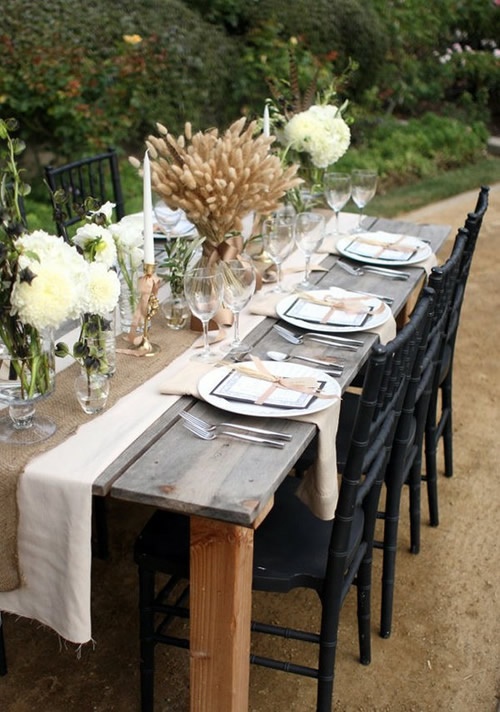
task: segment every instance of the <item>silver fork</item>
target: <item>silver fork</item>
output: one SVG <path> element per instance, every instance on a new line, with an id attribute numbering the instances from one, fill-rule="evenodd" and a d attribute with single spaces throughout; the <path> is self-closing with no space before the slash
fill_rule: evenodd
<path id="1" fill-rule="evenodd" d="M 230 428 L 239 431 L 254 433 L 267 436 L 286 441 L 291 440 L 291 434 L 279 432 L 266 429 L 236 424 L 228 422 L 217 423 L 217 424 L 208 422 L 187 411 L 181 411 L 179 414 L 183 419 L 186 422 L 192 423 L 195 427 L 205 430 L 207 432 L 214 432 L 218 429 Z"/>
<path id="2" fill-rule="evenodd" d="M 308 332 L 298 335 L 278 324 L 274 324 L 273 329 L 288 342 L 296 345 L 304 343 L 304 340 L 309 340 L 314 342 L 354 351 L 363 345 L 363 341 L 339 336 L 314 332 Z"/>
<path id="3" fill-rule="evenodd" d="M 410 273 L 395 269 L 387 268 L 376 265 L 364 264 L 360 267 L 355 267 L 345 262 L 338 260 L 336 264 L 348 273 L 354 276 L 362 276 L 367 272 L 369 272 L 397 280 L 405 281 L 410 277 Z"/>
<path id="4" fill-rule="evenodd" d="M 190 432 L 201 439 L 206 440 L 215 440 L 220 434 L 237 440 L 261 444 L 271 447 L 282 449 L 286 442 L 282 440 L 275 440 L 251 435 L 223 429 L 215 431 L 207 431 L 194 425 L 193 423 L 183 420 L 183 426 Z"/>

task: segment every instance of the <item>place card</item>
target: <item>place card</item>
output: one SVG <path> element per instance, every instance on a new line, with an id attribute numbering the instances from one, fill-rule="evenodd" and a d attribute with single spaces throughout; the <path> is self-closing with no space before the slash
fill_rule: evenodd
<path id="1" fill-rule="evenodd" d="M 299 297 L 286 310 L 285 315 L 291 318 L 314 324 L 320 324 L 332 326 L 353 327 L 363 327 L 373 312 L 373 307 L 365 304 L 359 311 L 351 307 L 344 309 L 340 307 L 333 308 L 327 304 L 319 304 Z"/>
<path id="2" fill-rule="evenodd" d="M 279 386 L 272 388 L 274 382 L 244 374 L 237 371 L 231 371 L 212 389 L 211 394 L 228 400 L 286 409 L 306 409 L 316 399 L 315 395 Z M 324 388 L 325 381 L 316 381 L 318 392 Z M 261 400 L 268 390 L 269 392 L 264 401 Z M 286 382 L 286 377 L 281 380 Z M 292 381 L 297 382 L 297 377 Z"/>
<path id="3" fill-rule="evenodd" d="M 396 235 L 391 233 L 379 232 L 363 234 L 355 237 L 345 246 L 345 251 L 358 256 L 372 259 L 385 260 L 389 262 L 402 262 L 411 260 L 419 248 L 419 247 L 410 236 Z"/>

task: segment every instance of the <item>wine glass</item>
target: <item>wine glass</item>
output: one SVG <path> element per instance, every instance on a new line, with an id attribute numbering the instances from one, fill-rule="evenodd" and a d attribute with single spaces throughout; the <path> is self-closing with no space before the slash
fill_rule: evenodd
<path id="1" fill-rule="evenodd" d="M 339 213 L 351 197 L 351 175 L 346 173 L 331 172 L 325 174 L 324 181 L 324 192 L 325 198 L 329 206 L 335 212 L 335 227 L 333 236 L 338 238 L 340 236 L 339 223 Z"/>
<path id="2" fill-rule="evenodd" d="M 277 285 L 270 291 L 278 293 L 285 292 L 281 283 L 282 277 L 282 263 L 289 255 L 292 249 L 294 242 L 294 216 L 277 215 L 264 221 L 263 230 L 263 238 L 264 248 L 275 264 L 277 269 Z"/>
<path id="3" fill-rule="evenodd" d="M 168 240 L 171 237 L 175 228 L 183 216 L 183 212 L 179 207 L 175 210 L 169 208 L 164 201 L 160 200 L 155 203 L 154 210 L 155 217 L 162 234 L 163 232 Z"/>
<path id="4" fill-rule="evenodd" d="M 295 242 L 298 248 L 305 256 L 305 272 L 303 281 L 296 286 L 301 289 L 307 289 L 313 286 L 309 279 L 310 273 L 310 262 L 312 254 L 319 248 L 324 238 L 325 232 L 325 220 L 323 216 L 318 213 L 308 212 L 298 214 L 295 220 Z"/>
<path id="5" fill-rule="evenodd" d="M 352 170 L 352 198 L 359 210 L 359 215 L 358 224 L 353 232 L 363 232 L 362 226 L 363 212 L 364 208 L 372 199 L 376 192 L 378 176 L 376 171 L 362 170 Z"/>
<path id="6" fill-rule="evenodd" d="M 218 360 L 218 355 L 211 351 L 208 336 L 208 324 L 219 308 L 222 302 L 223 286 L 222 274 L 218 268 L 199 267 L 187 270 L 184 276 L 184 293 L 192 313 L 202 321 L 203 330 L 204 346 L 202 351 L 193 355 L 190 359 L 201 361 L 205 363 L 211 363 Z"/>
<path id="7" fill-rule="evenodd" d="M 252 260 L 248 255 L 241 254 L 235 259 L 221 262 L 220 267 L 223 279 L 223 301 L 225 306 L 229 308 L 234 316 L 234 328 L 233 339 L 230 344 L 230 353 L 235 354 L 247 353 L 250 349 L 240 338 L 239 331 L 239 316 L 242 309 L 247 305 L 255 291 L 256 281 L 256 272 Z"/>

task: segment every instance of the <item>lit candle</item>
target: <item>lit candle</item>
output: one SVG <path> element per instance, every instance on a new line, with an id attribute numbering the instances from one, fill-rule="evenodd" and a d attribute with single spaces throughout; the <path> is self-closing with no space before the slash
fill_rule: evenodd
<path id="1" fill-rule="evenodd" d="M 143 217 L 144 221 L 143 225 L 144 251 L 144 264 L 154 265 L 154 248 L 153 225 L 153 214 L 151 190 L 151 172 L 149 156 L 146 150 L 143 165 Z"/>
<path id="2" fill-rule="evenodd" d="M 267 104 L 266 104 L 264 109 L 263 126 L 263 134 L 266 138 L 270 136 L 270 124 L 269 109 Z"/>

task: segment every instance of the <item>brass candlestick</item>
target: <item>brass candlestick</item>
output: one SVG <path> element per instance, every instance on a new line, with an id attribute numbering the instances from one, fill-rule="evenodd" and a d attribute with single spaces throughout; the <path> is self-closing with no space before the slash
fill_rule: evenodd
<path id="1" fill-rule="evenodd" d="M 148 337 L 150 319 L 157 313 L 159 306 L 159 301 L 157 296 L 159 284 L 159 279 L 155 273 L 155 265 L 144 263 L 144 274 L 139 279 L 139 290 L 141 294 L 149 294 L 146 312 L 144 315 L 144 323 L 142 339 L 137 348 L 141 350 L 144 356 L 153 356 L 161 350 L 159 345 L 151 342 Z"/>

